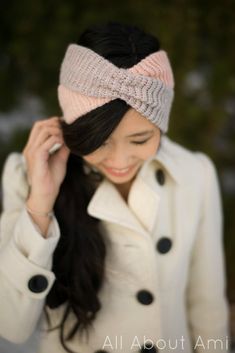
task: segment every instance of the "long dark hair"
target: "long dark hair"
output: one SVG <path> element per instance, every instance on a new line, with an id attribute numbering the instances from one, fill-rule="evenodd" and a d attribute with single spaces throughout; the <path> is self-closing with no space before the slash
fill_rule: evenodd
<path id="1" fill-rule="evenodd" d="M 103 179 L 102 175 L 92 172 L 88 175 L 84 170 L 84 161 L 82 157 L 96 150 L 109 136 L 114 130 L 130 107 L 123 100 L 117 99 L 95 109 L 76 120 L 70 125 L 61 120 L 61 125 L 65 142 L 71 151 L 67 164 L 67 171 L 54 207 L 55 215 L 59 224 L 61 236 L 53 256 L 53 271 L 56 277 L 54 284 L 46 299 L 46 305 L 52 309 L 56 308 L 62 304 L 66 304 L 62 320 L 59 326 L 61 343 L 67 352 L 71 352 L 64 342 L 73 338 L 76 333 L 80 333 L 85 330 L 86 334 L 101 307 L 98 294 L 103 282 L 105 271 L 106 240 L 99 227 L 101 221 L 87 214 L 87 206 L 95 190 L 97 183 Z M 161 49 L 157 38 L 134 26 L 113 22 L 109 22 L 104 25 L 97 25 L 90 27 L 83 32 L 77 43 L 91 49 L 101 55 L 120 68 L 127 68 L 131 67 L 150 54 Z M 66 322 L 71 312 L 77 318 L 76 323 L 65 338 L 64 332 Z"/>

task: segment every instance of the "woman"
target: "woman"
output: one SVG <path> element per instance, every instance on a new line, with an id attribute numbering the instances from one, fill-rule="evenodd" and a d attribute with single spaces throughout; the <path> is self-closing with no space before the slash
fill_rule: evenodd
<path id="1" fill-rule="evenodd" d="M 3 169 L 3 212 L 1 216 L 1 284 L 0 299 L 2 304 L 0 326 L 0 334 L 12 342 L 23 342 L 37 329 L 40 333 L 39 346 L 34 350 L 41 353 L 52 352 L 172 352 L 228 352 L 228 308 L 225 293 L 225 276 L 222 243 L 222 212 L 218 180 L 213 161 L 203 153 L 190 151 L 169 139 L 167 135 L 174 83 L 170 63 L 157 38 L 135 27 L 116 23 L 90 27 L 81 36 L 77 44 L 69 45 L 62 63 L 58 93 L 63 115 L 35 122 L 23 152 L 10 154 Z"/>

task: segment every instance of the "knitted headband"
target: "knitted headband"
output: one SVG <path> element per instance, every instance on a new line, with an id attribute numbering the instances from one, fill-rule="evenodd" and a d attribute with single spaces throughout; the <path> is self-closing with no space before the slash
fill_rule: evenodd
<path id="1" fill-rule="evenodd" d="M 61 66 L 60 75 L 60 82 L 58 88 L 58 96 L 60 105 L 63 112 L 63 119 L 69 124 L 88 112 L 112 100 L 119 98 L 123 100 L 132 107 L 165 132 L 168 130 L 168 126 L 169 116 L 174 94 L 174 79 L 169 60 L 165 51 L 161 50 L 149 55 L 138 63 L 129 69 L 119 68 L 106 59 L 90 49 L 76 44 L 70 44 L 67 49 Z"/>

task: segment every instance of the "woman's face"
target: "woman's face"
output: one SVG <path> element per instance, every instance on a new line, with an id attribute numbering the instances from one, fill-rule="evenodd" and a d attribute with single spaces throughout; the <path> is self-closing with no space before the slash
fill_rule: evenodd
<path id="1" fill-rule="evenodd" d="M 110 181 L 116 184 L 121 184 L 132 180 L 145 160 L 155 155 L 160 143 L 160 129 L 149 121 L 134 109 L 130 108 L 124 116 L 117 127 L 105 142 L 105 143 L 93 152 L 83 157 L 86 162 L 98 169 L 100 173 L 107 177 Z"/>

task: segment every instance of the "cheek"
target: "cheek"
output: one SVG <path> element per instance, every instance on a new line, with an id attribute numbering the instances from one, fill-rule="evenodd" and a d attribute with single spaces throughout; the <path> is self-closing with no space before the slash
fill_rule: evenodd
<path id="1" fill-rule="evenodd" d="M 99 153 L 95 152 L 97 153 L 92 153 L 83 157 L 84 160 L 91 164 L 98 164 L 102 161 L 104 157 L 102 153 Z"/>
<path id="2" fill-rule="evenodd" d="M 150 157 L 155 155 L 158 149 L 160 144 L 160 140 L 159 139 L 155 140 L 157 139 L 154 140 L 143 148 L 139 150 L 139 155 L 141 159 L 146 159 Z"/>

